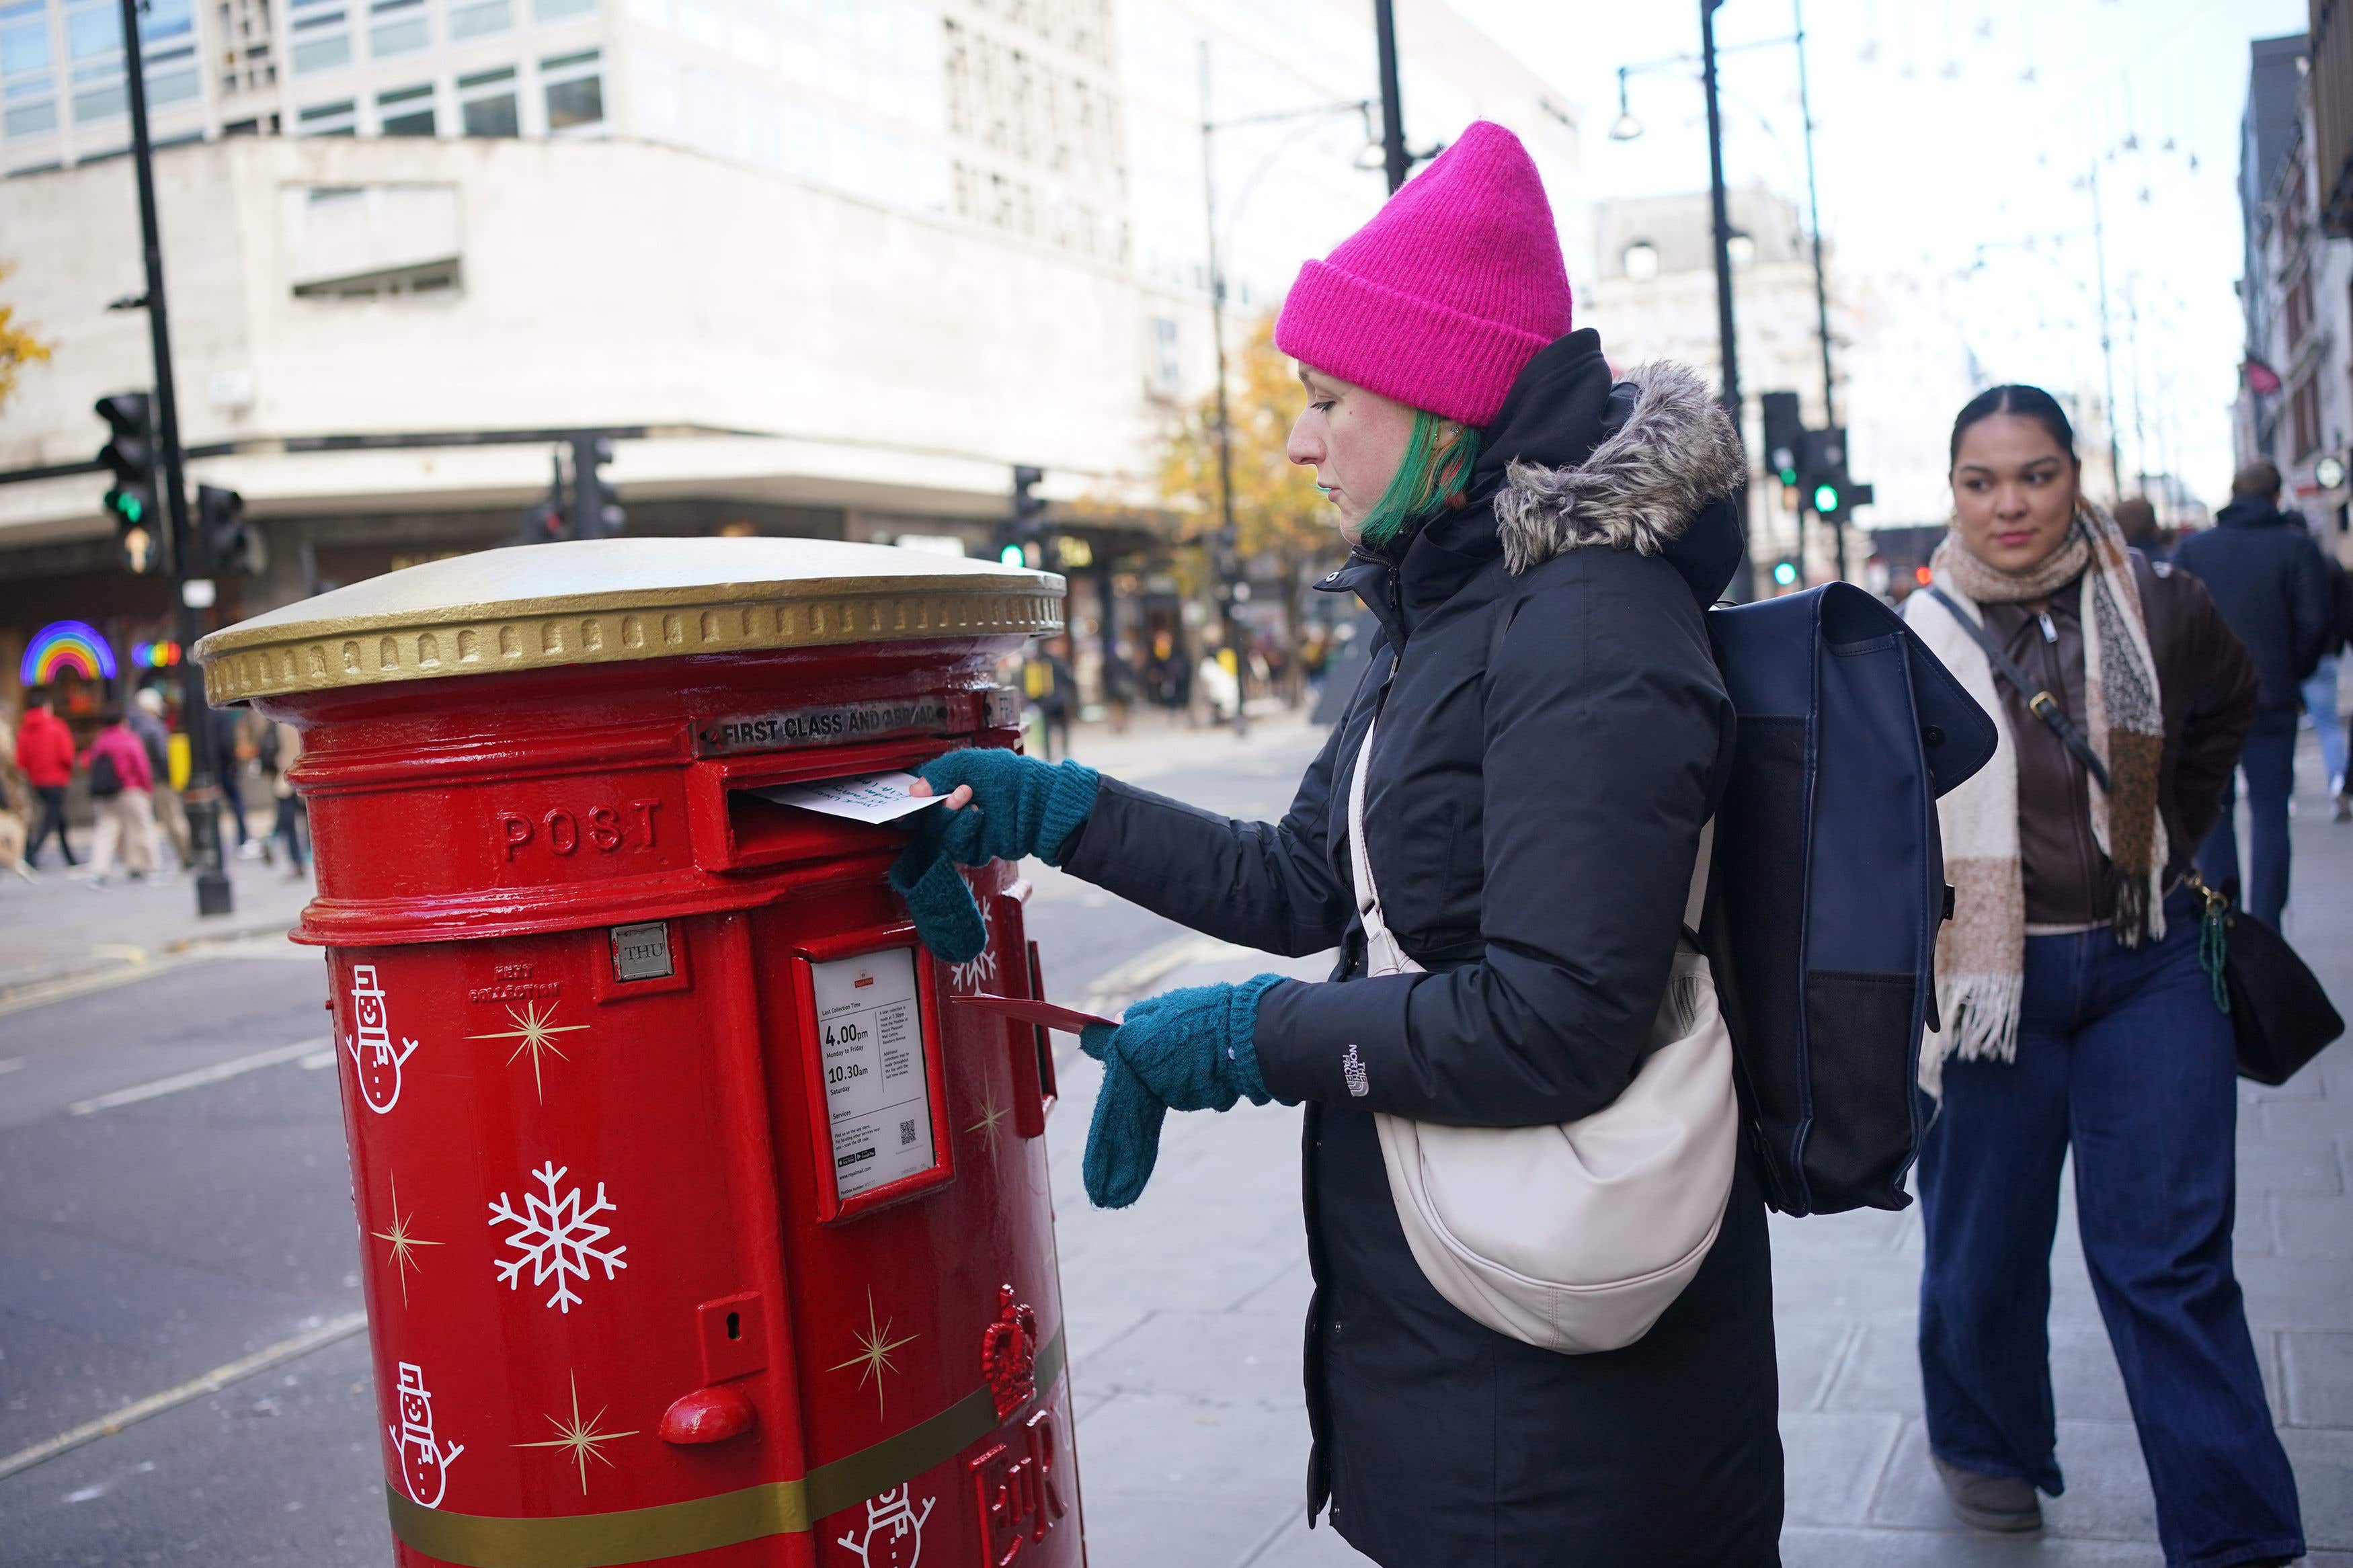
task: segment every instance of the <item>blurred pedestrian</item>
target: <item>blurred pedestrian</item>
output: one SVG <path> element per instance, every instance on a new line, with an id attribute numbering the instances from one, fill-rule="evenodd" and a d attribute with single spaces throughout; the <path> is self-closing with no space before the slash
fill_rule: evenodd
<path id="1" fill-rule="evenodd" d="M 2300 696 L 2305 718 L 2314 729 L 2332 800 L 2332 817 L 2338 823 L 2353 820 L 2353 795 L 2348 791 L 2348 729 L 2340 709 L 2339 668 L 2349 633 L 2353 633 L 2353 578 L 2328 551 L 2321 550 L 2320 557 L 2328 588 L 2330 611 L 2322 655 L 2312 674 L 2300 684 Z"/>
<path id="2" fill-rule="evenodd" d="M 238 857 L 247 859 L 261 858 L 264 849 L 250 835 L 244 794 L 245 772 L 257 757 L 257 749 L 248 736 L 248 716 L 241 709 L 231 707 L 207 710 L 215 747 L 215 762 L 226 816 L 234 826 Z"/>
<path id="3" fill-rule="evenodd" d="M 2126 544 L 2140 551 L 2152 562 L 2166 560 L 2169 550 L 2160 531 L 2155 506 L 2143 496 L 2119 499 L 2112 515 Z"/>
<path id="4" fill-rule="evenodd" d="M 1044 757 L 1049 763 L 1069 753 L 1070 731 L 1077 691 L 1075 676 L 1069 660 L 1067 639 L 1060 637 L 1039 643 L 1024 667 L 1025 693 L 1040 716 Z"/>
<path id="5" fill-rule="evenodd" d="M 137 691 L 126 721 L 147 752 L 153 782 L 152 796 L 158 826 L 183 869 L 193 868 L 192 848 L 185 806 L 171 777 L 170 732 L 164 717 L 165 706 L 162 691 L 148 686 Z"/>
<path id="6" fill-rule="evenodd" d="M 1939 1031 L 1924 1042 L 1920 1082 L 1942 1101 L 1927 1122 L 1916 1171 L 1926 1240 L 1918 1335 L 1929 1453 L 1956 1514 L 1978 1529 L 2009 1531 L 2040 1528 L 2038 1491 L 2061 1492 L 2049 1360 L 2050 1264 L 2063 1167 L 2072 1149 L 2083 1251 L 2137 1425 L 2168 1564 L 2278 1563 L 2304 1552 L 2296 1489 L 2272 1419 L 2232 1267 L 2236 1097 L 2232 1028 L 2200 962 L 2200 900 L 2182 884 L 2257 704 L 2256 671 L 2196 577 L 2130 552 L 2112 520 L 2083 499 L 2071 426 L 2058 404 L 2036 387 L 1999 386 L 1962 409 L 1952 439 L 1954 522 L 1933 560 L 1934 585 L 1906 601 L 1906 618 L 1994 718 L 2003 738 L 1991 763 L 1938 802 L 1947 878 L 1957 896 L 1937 952 Z"/>
<path id="7" fill-rule="evenodd" d="M 96 820 L 90 881 L 92 887 L 107 886 L 118 852 L 127 874 L 133 880 L 143 879 L 156 865 L 156 827 L 152 801 L 153 779 L 146 750 L 127 723 L 121 708 L 111 706 L 102 711 L 100 731 L 82 758 Z"/>
<path id="8" fill-rule="evenodd" d="M 306 808 L 290 781 L 290 771 L 302 751 L 300 734 L 290 724 L 256 718 L 260 730 L 258 751 L 274 801 L 274 816 L 269 842 L 283 849 L 287 859 L 286 879 L 297 881 L 308 875 L 305 845 Z M 265 858 L 275 860 L 265 847 Z"/>
<path id="9" fill-rule="evenodd" d="M 1138 681 L 1134 646 L 1122 639 L 1103 658 L 1102 668 L 1103 690 L 1111 731 L 1115 734 L 1125 734 L 1129 730 Z"/>
<path id="10" fill-rule="evenodd" d="M 1306 1350 L 1309 1509 L 1377 1564 L 1757 1568 L 1778 1563 L 1783 1495 L 1766 1206 L 1745 1161 L 1689 1281 L 1632 1343 L 1567 1354 L 1466 1308 L 1408 1238 L 1384 1154 L 1391 1120 L 1486 1129 L 1553 1127 L 1612 1107 L 1661 1042 L 1693 1037 L 1667 1000 L 1706 973 L 1681 932 L 1704 827 L 1726 785 L 1736 722 L 1702 623 L 1740 557 L 1738 436 L 1696 374 L 1666 364 L 1617 386 L 1595 331 L 1575 331 L 1556 229 L 1534 164 L 1508 131 L 1475 122 L 1327 262 L 1309 262 L 1281 311 L 1275 341 L 1299 361 L 1306 392 L 1287 455 L 1314 470 L 1352 554 L 1325 587 L 1358 595 L 1379 619 L 1377 660 L 1278 824 L 1227 820 L 1065 763 L 1058 769 L 993 748 L 960 748 L 921 770 L 955 809 L 928 814 L 944 852 L 969 861 L 1031 854 L 1201 931 L 1276 952 L 1343 952 L 1333 983 L 1265 976 L 1145 998 L 1082 1037 L 1106 1071 L 1082 1164 L 1092 1199 L 1127 1205 L 1149 1179 L 1165 1110 L 1303 1100 L 1311 1299 Z M 935 906 L 978 925 L 963 879 L 935 862 L 906 887 L 921 929 Z M 1622 1194 L 1610 1228 L 1681 1230 Z M 1549 1194 L 1524 1186 L 1504 1201 L 1537 1223 Z"/>
<path id="11" fill-rule="evenodd" d="M 37 816 L 24 857 L 26 865 L 36 865 L 47 839 L 53 831 L 67 867 L 78 866 L 68 836 L 65 804 L 74 768 L 76 750 L 69 728 L 52 710 L 52 695 L 47 688 L 38 688 L 27 692 L 26 710 L 16 736 L 16 758 L 37 803 Z"/>
<path id="12" fill-rule="evenodd" d="M 2260 458 L 2239 470 L 2232 482 L 2232 501 L 2217 513 L 2217 525 L 2186 538 L 2175 550 L 2175 565 L 2200 577 L 2225 623 L 2236 633 L 2253 660 L 2260 682 L 2257 713 L 2239 760 L 2248 794 L 2250 840 L 2242 901 L 2249 913 L 2275 927 L 2290 895 L 2289 805 L 2294 788 L 2294 759 L 2305 680 L 2314 673 L 2328 639 L 2334 608 L 2321 553 L 2301 519 L 2279 509 L 2280 474 L 2273 463 Z M 2236 781 L 2226 779 L 2216 820 L 2198 857 L 2206 881 L 2236 897 L 2242 886 L 2235 819 Z"/>

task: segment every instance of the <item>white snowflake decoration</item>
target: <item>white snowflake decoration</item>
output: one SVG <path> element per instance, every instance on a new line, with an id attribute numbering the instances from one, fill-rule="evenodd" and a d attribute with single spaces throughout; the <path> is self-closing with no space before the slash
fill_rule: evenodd
<path id="1" fill-rule="evenodd" d="M 997 953 L 992 938 L 981 952 L 970 961 L 950 965 L 951 990 L 957 993 L 992 991 L 997 982 L 998 966 Z"/>
<path id="2" fill-rule="evenodd" d="M 593 1223 L 596 1215 L 617 1212 L 598 1182 L 594 1203 L 584 1207 L 578 1187 L 558 1194 L 558 1185 L 569 1169 L 555 1167 L 551 1160 L 532 1175 L 546 1188 L 545 1197 L 526 1193 L 524 1212 L 517 1212 L 503 1191 L 491 1208 L 490 1225 L 507 1223 L 519 1227 L 503 1239 L 522 1255 L 495 1264 L 499 1277 L 514 1289 L 526 1264 L 533 1268 L 534 1286 L 555 1280 L 557 1289 L 545 1304 L 565 1313 L 582 1299 L 569 1288 L 567 1276 L 588 1280 L 590 1263 L 602 1264 L 607 1281 L 622 1267 L 625 1246 L 603 1249 L 595 1245 L 610 1234 L 610 1226 Z"/>

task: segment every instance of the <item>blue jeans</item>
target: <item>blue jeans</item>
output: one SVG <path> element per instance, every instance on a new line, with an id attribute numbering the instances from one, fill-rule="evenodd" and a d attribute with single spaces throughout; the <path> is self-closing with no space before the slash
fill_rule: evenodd
<path id="1" fill-rule="evenodd" d="M 2250 822 L 2250 867 L 2242 889 L 2241 904 L 2250 914 L 2276 928 L 2289 895 L 2290 853 L 2288 805 L 2294 786 L 2294 761 L 2298 717 L 2293 709 L 2260 712 L 2243 745 L 2239 770 L 2246 778 Z M 2204 879 L 2216 888 L 2241 880 L 2235 819 L 2237 773 L 2224 784 L 2217 823 L 2200 849 L 2197 863 Z"/>
<path id="2" fill-rule="evenodd" d="M 2315 729 L 2330 789 L 2339 789 L 2348 769 L 2348 739 L 2346 722 L 2338 714 L 2339 660 L 2333 655 L 2322 658 L 2313 676 L 2304 682 L 2301 689 L 2304 708 Z"/>
<path id="3" fill-rule="evenodd" d="M 1920 1293 L 1919 1342 L 1930 1448 L 1948 1463 L 1982 1474 L 2025 1479 L 2052 1496 L 2062 1491 L 2049 1363 L 2050 1263 L 2063 1161 L 2073 1145 L 2080 1234 L 2093 1285 L 2125 1382 L 2151 1481 L 2167 1563 L 2202 1568 L 2299 1555 L 2304 1550 L 2295 1482 L 2272 1423 L 2231 1259 L 2235 1183 L 2233 1039 L 2196 958 L 2196 905 L 2179 894 L 2167 902 L 2168 936 L 2140 951 L 2124 949 L 2108 931 L 2027 938 L 2022 1016 L 2015 1061 L 1947 1061 L 1942 1106 L 1924 1140 L 1917 1172 L 1927 1250 Z"/>

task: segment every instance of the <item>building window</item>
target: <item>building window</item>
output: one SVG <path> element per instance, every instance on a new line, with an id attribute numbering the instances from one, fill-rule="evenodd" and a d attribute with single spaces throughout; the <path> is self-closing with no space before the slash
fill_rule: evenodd
<path id="1" fill-rule="evenodd" d="M 347 13 L 341 0 L 293 0 L 290 8 L 292 38 L 290 51 L 292 68 L 296 74 L 337 68 L 349 65 L 352 57 Z"/>
<path id="2" fill-rule="evenodd" d="M 604 117 L 600 50 L 591 50 L 542 60 L 540 66 L 548 132 L 552 134 L 602 124 Z"/>
<path id="3" fill-rule="evenodd" d="M 2309 457 L 2320 445 L 2320 408 L 2316 378 L 2307 374 L 2291 394 L 2292 458 L 2299 462 Z"/>
<path id="4" fill-rule="evenodd" d="M 356 132 L 355 103 L 351 99 L 303 109 L 298 111 L 296 134 L 302 136 L 354 136 Z"/>
<path id="5" fill-rule="evenodd" d="M 533 12 L 534 21 L 543 24 L 593 12 L 596 9 L 598 0 L 533 0 Z"/>
<path id="6" fill-rule="evenodd" d="M 513 26 L 511 0 L 485 0 L 481 3 L 453 7 L 448 17 L 449 37 L 452 42 L 506 31 Z"/>
<path id="7" fill-rule="evenodd" d="M 458 84 L 462 134 L 471 137 L 516 137 L 520 132 L 514 67 L 459 77 Z"/>
<path id="8" fill-rule="evenodd" d="M 430 43 L 429 25 L 422 0 L 375 0 L 371 8 L 370 52 L 373 58 L 382 58 L 423 49 Z"/>
<path id="9" fill-rule="evenodd" d="M 57 91 L 47 9 L 41 0 L 17 0 L 14 3 L 0 3 L 0 135 L 25 136 L 54 131 L 58 125 Z"/>
<path id="10" fill-rule="evenodd" d="M 122 63 L 119 58 L 76 66 L 73 70 L 73 120 L 78 123 L 86 123 L 124 114 L 128 110 Z"/>
<path id="11" fill-rule="evenodd" d="M 432 137 L 438 132 L 433 85 L 425 84 L 380 93 L 376 100 L 380 134 L 389 137 Z"/>
<path id="12" fill-rule="evenodd" d="M 1150 389 L 1155 395 L 1175 397 L 1180 387 L 1179 329 L 1177 321 L 1172 317 L 1157 316 L 1151 319 L 1151 364 Z"/>

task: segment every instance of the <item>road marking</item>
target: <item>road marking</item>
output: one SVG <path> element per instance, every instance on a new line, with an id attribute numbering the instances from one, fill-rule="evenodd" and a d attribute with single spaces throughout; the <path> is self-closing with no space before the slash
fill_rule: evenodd
<path id="1" fill-rule="evenodd" d="M 69 1115 L 83 1116 L 206 1085 L 271 1066 L 310 1057 L 325 1047 L 332 1061 L 332 1041 L 311 1039 L 262 1051 L 76 1102 L 67 1107 Z"/>
<path id="2" fill-rule="evenodd" d="M 365 1328 L 365 1311 L 352 1311 L 205 1373 L 195 1379 L 142 1400 L 0 1459 L 0 1480 L 97 1439 L 117 1434 L 129 1426 L 343 1339 Z"/>
<path id="3" fill-rule="evenodd" d="M 109 965 L 0 988 L 0 1016 L 142 981 L 209 958 L 261 958 L 316 962 L 315 952 L 286 942 L 269 930 L 202 937 L 155 954 L 129 944 L 94 944 L 91 954 L 113 960 Z"/>
<path id="4" fill-rule="evenodd" d="M 1246 955 L 1257 950 L 1197 933 L 1187 933 L 1171 939 L 1096 977 L 1089 985 L 1079 1011 L 1106 1015 L 1145 992 L 1168 973 L 1192 963 Z"/>

